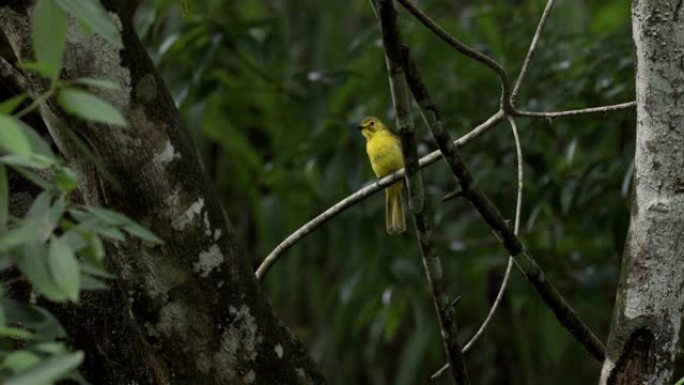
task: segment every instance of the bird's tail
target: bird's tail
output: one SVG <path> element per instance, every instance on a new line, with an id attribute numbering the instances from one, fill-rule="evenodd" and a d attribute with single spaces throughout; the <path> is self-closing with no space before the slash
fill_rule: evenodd
<path id="1" fill-rule="evenodd" d="M 385 190 L 386 200 L 386 229 L 389 234 L 402 234 L 406 229 L 404 210 L 402 195 L 402 190 L 403 184 L 400 182 L 390 186 Z"/>

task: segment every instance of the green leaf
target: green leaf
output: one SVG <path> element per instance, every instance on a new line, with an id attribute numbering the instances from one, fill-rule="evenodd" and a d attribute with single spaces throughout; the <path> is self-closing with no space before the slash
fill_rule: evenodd
<path id="1" fill-rule="evenodd" d="M 160 244 L 164 242 L 153 233 L 138 224 L 134 221 L 122 214 L 111 210 L 99 207 L 89 207 L 88 209 L 93 215 L 104 223 L 112 226 L 121 227 L 125 231 L 131 235 L 152 243 Z"/>
<path id="2" fill-rule="evenodd" d="M 24 371 L 8 378 L 4 385 L 40 385 L 53 382 L 64 376 L 79 366 L 83 360 L 84 356 L 83 352 L 78 351 L 72 354 L 55 356 L 42 361 L 38 365 L 31 366 L 30 370 Z"/>
<path id="3" fill-rule="evenodd" d="M 47 192 L 43 192 L 37 196 L 32 203 L 29 209 L 25 215 L 25 219 L 33 220 L 38 219 L 45 215 L 49 208 L 52 200 L 51 194 Z"/>
<path id="4" fill-rule="evenodd" d="M 81 271 L 92 276 L 108 279 L 112 279 L 116 278 L 115 276 L 109 273 L 105 270 L 102 268 L 95 266 L 87 264 L 82 264 L 81 267 Z"/>
<path id="5" fill-rule="evenodd" d="M 118 110 L 105 101 L 96 96 L 81 90 L 73 88 L 68 88 L 60 91 L 57 100 L 61 107 L 66 111 L 85 120 L 102 123 L 123 126 L 127 126 L 125 119 Z"/>
<path id="6" fill-rule="evenodd" d="M 88 233 L 87 237 L 88 241 L 87 247 L 84 249 L 83 254 L 86 259 L 94 263 L 100 263 L 104 257 L 105 252 L 103 243 L 97 235 L 93 233 Z"/>
<path id="7" fill-rule="evenodd" d="M 35 200 L 26 215 L 26 219 L 36 224 L 36 237 L 40 242 L 47 240 L 50 235 L 57 226 L 65 210 L 66 203 L 63 197 L 60 197 L 52 203 L 52 195 L 48 192 L 43 192 Z"/>
<path id="8" fill-rule="evenodd" d="M 0 102 L 0 115 L 4 114 L 9 115 L 27 98 L 27 95 L 22 93 Z"/>
<path id="9" fill-rule="evenodd" d="M 73 81 L 74 83 L 89 86 L 105 89 L 112 90 L 119 90 L 120 88 L 119 84 L 113 82 L 108 80 L 103 79 L 89 78 L 78 78 Z"/>
<path id="10" fill-rule="evenodd" d="M 37 238 L 37 232 L 39 228 L 38 224 L 33 222 L 25 222 L 20 225 L 2 233 L 0 233 L 0 252 L 6 252 L 21 245 L 34 242 Z"/>
<path id="11" fill-rule="evenodd" d="M 71 248 L 75 253 L 87 247 L 89 243 L 87 237 L 91 234 L 91 231 L 84 229 L 88 226 L 85 223 L 80 225 L 71 227 L 62 234 L 62 238 L 67 242 L 68 242 Z M 66 226 L 62 226 L 63 228 Z M 85 225 L 87 226 L 80 226 Z"/>
<path id="12" fill-rule="evenodd" d="M 43 340 L 50 340 L 58 338 L 62 338 L 66 336 L 65 332 L 58 320 L 51 314 L 45 310 L 39 307 L 22 303 L 8 298 L 0 298 L 0 306 L 5 313 L 8 322 L 14 322 L 21 323 L 22 326 L 36 334 L 36 338 Z"/>
<path id="13" fill-rule="evenodd" d="M 24 131 L 24 135 L 28 138 L 33 154 L 40 155 L 44 157 L 52 159 L 54 162 L 55 157 L 49 145 L 34 129 L 20 121 L 18 121 L 21 127 Z"/>
<path id="14" fill-rule="evenodd" d="M 68 298 L 59 286 L 54 281 L 46 264 L 48 251 L 41 244 L 40 246 L 26 247 L 23 248 L 21 257 L 16 260 L 17 265 L 22 273 L 33 286 L 36 291 L 52 301 L 59 302 L 63 301 Z"/>
<path id="15" fill-rule="evenodd" d="M 123 229 L 131 235 L 151 243 L 159 244 L 163 244 L 163 241 L 153 233 L 145 228 L 137 224 L 134 223 L 123 228 Z"/>
<path id="16" fill-rule="evenodd" d="M 80 288 L 80 280 L 79 265 L 75 256 L 68 243 L 61 238 L 52 236 L 50 240 L 50 244 L 48 258 L 48 265 L 53 279 L 56 284 L 69 299 L 75 302 L 77 302 Z"/>
<path id="17" fill-rule="evenodd" d="M 126 242 L 126 238 L 123 232 L 121 232 L 118 228 L 109 226 L 104 226 L 98 225 L 92 229 L 98 234 L 111 239 L 122 242 Z"/>
<path id="18" fill-rule="evenodd" d="M 77 188 L 78 179 L 77 175 L 71 169 L 67 167 L 61 167 L 55 174 L 53 181 L 58 188 L 63 192 L 68 193 L 72 191 Z"/>
<path id="19" fill-rule="evenodd" d="M 82 290 L 106 290 L 110 288 L 103 282 L 96 278 L 86 275 L 81 275 Z"/>
<path id="20" fill-rule="evenodd" d="M 44 77 L 48 78 L 52 78 L 53 74 L 53 70 L 49 64 L 42 62 L 23 62 L 19 64 L 20 68 L 36 73 Z"/>
<path id="21" fill-rule="evenodd" d="M 6 115 L 0 115 L 0 148 L 11 154 L 23 156 L 37 155 L 54 161 L 54 155 L 49 146 L 37 132 L 20 120 Z"/>
<path id="22" fill-rule="evenodd" d="M 30 339 L 34 339 L 35 337 L 33 334 L 25 330 L 12 327 L 0 326 L 0 337 L 10 338 L 17 339 L 23 339 L 25 340 Z"/>
<path id="23" fill-rule="evenodd" d="M 66 11 L 95 32 L 113 44 L 120 46 L 121 42 L 119 32 L 109 15 L 98 0 L 56 0 L 59 5 Z"/>
<path id="24" fill-rule="evenodd" d="M 49 354 L 59 354 L 66 353 L 67 349 L 64 343 L 59 342 L 55 342 L 49 341 L 51 342 L 45 342 L 37 344 L 31 347 L 33 350 Z"/>
<path id="25" fill-rule="evenodd" d="M 28 155 L 8 155 L 0 157 L 0 163 L 12 166 L 23 167 L 37 169 L 45 169 L 49 168 L 54 165 L 54 160 L 50 158 L 45 157 L 41 155 L 33 154 Z"/>
<path id="26" fill-rule="evenodd" d="M 30 140 L 25 134 L 18 120 L 5 115 L 0 115 L 0 150 L 3 150 L 11 154 L 22 155 L 29 155 L 32 153 Z"/>
<path id="27" fill-rule="evenodd" d="M 92 213 L 95 217 L 99 219 L 104 223 L 115 226 L 121 226 L 128 225 L 134 222 L 130 219 L 124 215 L 115 211 L 100 207 L 88 207 L 88 211 Z"/>
<path id="28" fill-rule="evenodd" d="M 5 230 L 9 216 L 9 197 L 8 180 L 7 176 L 6 167 L 0 164 L 0 232 L 3 232 Z"/>
<path id="29" fill-rule="evenodd" d="M 63 9 L 58 6 L 54 0 L 38 0 L 33 10 L 32 27 L 32 33 L 33 45 L 37 61 L 46 65 L 51 73 L 51 78 L 56 79 L 59 75 L 61 68 L 61 60 L 66 39 L 67 25 L 67 16 Z"/>
<path id="30" fill-rule="evenodd" d="M 9 354 L 4 360 L 3 365 L 10 369 L 14 373 L 25 371 L 29 368 L 38 364 L 41 360 L 39 356 L 33 353 L 26 350 L 19 350 Z"/>

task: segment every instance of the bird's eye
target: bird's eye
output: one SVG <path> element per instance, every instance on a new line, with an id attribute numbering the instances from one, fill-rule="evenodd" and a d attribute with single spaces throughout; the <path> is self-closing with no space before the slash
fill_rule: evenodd
<path id="1" fill-rule="evenodd" d="M 370 123 L 371 126 L 374 126 L 375 124 L 374 120 L 373 122 L 372 120 Z"/>

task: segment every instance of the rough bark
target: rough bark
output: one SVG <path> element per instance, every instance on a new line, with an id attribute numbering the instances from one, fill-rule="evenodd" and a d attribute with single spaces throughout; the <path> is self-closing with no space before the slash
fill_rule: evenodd
<path id="1" fill-rule="evenodd" d="M 682 1 L 635 0 L 632 4 L 633 35 L 636 47 L 637 138 L 635 160 L 635 196 L 632 208 L 631 219 L 607 350 L 600 381 L 601 385 L 671 384 L 675 353 L 684 301 L 684 98 L 684 9 Z"/>
<path id="2" fill-rule="evenodd" d="M 277 318 L 259 289 L 250 265 L 222 208 L 208 186 L 197 152 L 172 99 L 131 26 L 129 2 L 105 1 L 122 34 L 123 47 L 116 47 L 94 35 L 84 34 L 72 20 L 69 30 L 62 77 L 66 78 L 89 77 L 110 79 L 122 87 L 117 91 L 91 90 L 121 110 L 130 122 L 129 128 L 84 123 L 64 114 L 50 100 L 41 106 L 41 113 L 59 149 L 81 175 L 80 191 L 86 203 L 106 205 L 147 226 L 165 241 L 165 245 L 149 248 L 136 241 L 108 245 L 108 262 L 118 278 L 109 292 L 86 295 L 81 304 L 61 311 L 76 338 L 75 342 L 87 351 L 86 373 L 93 384 L 318 384 L 324 381 L 303 347 Z M 30 1 L 0 1 L 0 26 L 18 60 L 31 61 L 29 17 Z M 71 129 L 84 140 L 109 173 L 109 178 L 98 174 L 86 158 L 78 152 L 67 129 Z M 26 74 L 27 91 L 35 95 L 45 89 L 42 79 Z"/>

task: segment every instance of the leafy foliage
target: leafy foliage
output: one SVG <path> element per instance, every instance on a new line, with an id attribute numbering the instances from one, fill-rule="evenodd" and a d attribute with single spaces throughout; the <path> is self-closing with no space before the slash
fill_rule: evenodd
<path id="1" fill-rule="evenodd" d="M 184 3 L 148 0 L 138 12 L 138 28 L 189 124 L 233 222 L 237 225 L 255 265 L 286 236 L 321 211 L 373 179 L 360 137 L 352 128 L 364 115 L 377 115 L 391 121 L 391 108 L 378 27 L 366 2 L 273 1 L 269 2 L 204 0 Z M 378 195 L 344 213 L 298 245 L 268 274 L 266 288 L 281 316 L 308 345 L 332 383 L 420 384 L 442 363 L 438 336 L 414 236 L 388 237 L 383 230 L 383 201 Z M 628 221 L 628 200 L 632 169 L 634 114 L 629 111 L 553 121 L 519 119 L 526 165 L 522 239 L 578 311 L 602 337 L 607 331 L 619 260 Z M 633 99 L 633 68 L 627 2 L 583 0 L 557 3 L 537 52 L 519 102 L 521 109 L 543 111 L 606 105 Z M 490 329 L 467 357 L 475 383 L 558 384 L 595 381 L 599 368 L 559 325 L 523 279 L 515 273 L 503 306 Z M 450 293 L 463 295 L 458 311 L 464 341 L 477 329 L 493 299 L 507 258 L 477 214 L 463 202 L 439 203 L 440 197 L 455 186 L 443 164 L 424 170 L 430 202 L 435 208 L 435 235 L 445 266 Z M 465 133 L 498 109 L 498 82 L 487 69 L 453 52 L 402 10 L 399 25 L 454 137 Z M 495 0 L 485 2 L 432 0 L 419 2 L 421 7 L 461 40 L 499 59 L 512 76 L 517 74 L 545 2 L 541 0 L 518 2 Z M 513 218 L 515 187 L 515 152 L 509 128 L 502 124 L 463 150 L 477 178 L 505 214 Z M 434 148 L 424 129 L 419 150 L 423 154 Z"/>
<path id="2" fill-rule="evenodd" d="M 44 385 L 67 379 L 85 383 L 76 370 L 85 357 L 82 351 L 72 352 L 64 342 L 66 335 L 59 321 L 39 304 L 45 302 L 78 302 L 82 290 L 107 289 L 106 279 L 113 278 L 105 271 L 103 237 L 125 242 L 124 232 L 151 243 L 162 242 L 155 235 L 121 214 L 103 208 L 89 207 L 74 203 L 73 197 L 79 176 L 54 154 L 50 146 L 35 130 L 20 119 L 37 107 L 40 102 L 57 95 L 57 100 L 64 110 L 91 122 L 125 125 L 125 120 L 116 109 L 97 97 L 59 80 L 62 53 L 65 39 L 67 13 L 84 21 L 96 13 L 107 17 L 87 22 L 89 26 L 109 40 L 118 41 L 112 34 L 113 25 L 99 2 L 93 0 L 74 2 L 58 0 L 39 0 L 34 8 L 32 34 L 37 61 L 23 66 L 51 80 L 51 88 L 30 103 L 25 103 L 27 97 L 22 95 L 0 102 L 0 273 L 5 280 L 0 288 L 0 377 L 6 385 Z M 20 176 L 37 185 L 41 189 L 24 214 L 9 206 L 11 192 L 8 180 L 11 175 Z M 72 84 L 112 88 L 111 83 L 98 79 L 79 79 Z M 26 283 L 25 290 L 14 291 L 16 283 Z"/>

